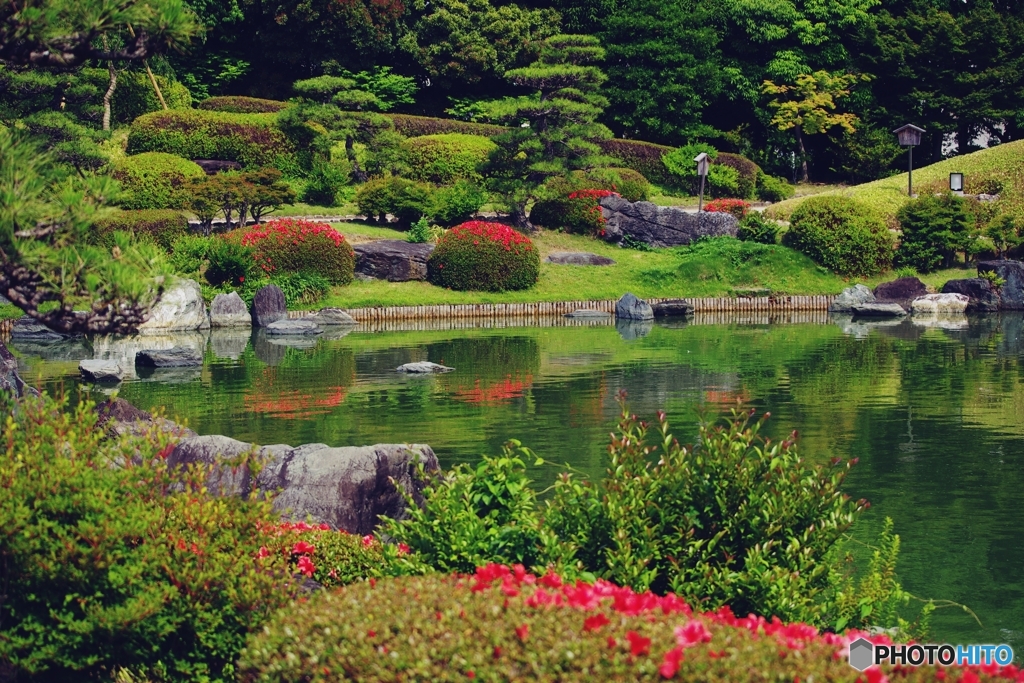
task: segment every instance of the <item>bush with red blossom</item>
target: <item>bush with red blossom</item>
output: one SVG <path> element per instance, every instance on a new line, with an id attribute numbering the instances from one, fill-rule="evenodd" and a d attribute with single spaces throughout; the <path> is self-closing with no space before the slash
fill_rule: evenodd
<path id="1" fill-rule="evenodd" d="M 707 202 L 704 206 L 704 210 L 711 212 L 720 212 L 732 214 L 739 220 L 743 219 L 747 214 L 750 208 L 750 203 L 741 199 L 718 199 Z"/>
<path id="2" fill-rule="evenodd" d="M 552 572 L 537 577 L 520 566 L 491 565 L 477 569 L 475 575 L 432 575 L 363 582 L 290 605 L 251 638 L 237 665 L 241 681 L 350 680 L 493 681 L 816 681 L 882 683 L 897 679 L 904 681 L 1024 681 L 1024 674 L 1014 666 L 949 667 L 872 667 L 862 674 L 847 664 L 848 644 L 861 636 L 878 643 L 890 643 L 888 636 L 851 631 L 844 634 L 822 633 L 812 626 L 754 616 L 736 617 L 727 607 L 711 612 L 697 612 L 677 596 L 640 593 L 603 581 L 570 583 Z"/>
<path id="3" fill-rule="evenodd" d="M 246 228 L 232 233 L 232 238 L 239 240 L 242 245 L 252 249 L 257 266 L 269 276 L 285 273 L 308 272 L 319 274 L 335 285 L 349 284 L 354 277 L 355 258 L 354 251 L 342 234 L 328 224 L 301 219 L 283 218 Z"/>
<path id="4" fill-rule="evenodd" d="M 505 291 L 526 289 L 535 284 L 539 275 L 539 255 L 535 246 L 526 236 L 503 224 L 481 221 L 470 221 L 452 228 L 440 239 L 428 262 L 428 280 L 436 285 L 456 290 Z"/>

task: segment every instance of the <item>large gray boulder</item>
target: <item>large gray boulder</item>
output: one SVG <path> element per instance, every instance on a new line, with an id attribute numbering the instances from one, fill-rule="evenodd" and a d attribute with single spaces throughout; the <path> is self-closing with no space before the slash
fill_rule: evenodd
<path id="1" fill-rule="evenodd" d="M 135 357 L 135 365 L 140 367 L 163 368 L 197 367 L 202 365 L 202 356 L 192 348 L 177 346 L 169 349 L 145 349 L 138 352 Z"/>
<path id="2" fill-rule="evenodd" d="M 907 311 L 900 304 L 889 302 L 876 302 L 872 303 L 858 304 L 852 306 L 852 311 L 856 317 L 867 317 L 888 318 L 903 317 L 907 315 Z"/>
<path id="3" fill-rule="evenodd" d="M 396 282 L 415 280 L 425 280 L 427 273 L 427 260 L 434 249 L 434 245 L 430 243 L 412 243 L 400 240 L 378 240 L 353 245 L 356 257 L 355 272 L 365 277 Z"/>
<path id="4" fill-rule="evenodd" d="M 285 296 L 280 288 L 273 284 L 269 284 L 259 289 L 255 294 L 252 307 L 252 323 L 258 327 L 266 327 L 275 322 L 287 319 L 287 308 Z"/>
<path id="5" fill-rule="evenodd" d="M 914 299 L 911 305 L 911 311 L 915 316 L 936 317 L 963 316 L 969 303 L 969 296 L 955 293 L 937 293 L 922 296 Z"/>
<path id="6" fill-rule="evenodd" d="M 114 398 L 95 406 L 98 417 L 97 424 L 105 429 L 108 433 L 116 435 L 131 434 L 137 436 L 144 436 L 150 433 L 154 427 L 174 439 L 188 438 L 196 436 L 196 432 L 165 418 L 156 418 L 151 414 L 137 408 L 122 398 Z"/>
<path id="7" fill-rule="evenodd" d="M 217 294 L 212 301 L 210 308 L 210 322 L 212 327 L 252 327 L 252 317 L 245 303 L 235 291 L 227 294 Z"/>
<path id="8" fill-rule="evenodd" d="M 417 463 L 422 462 L 428 474 L 440 470 L 437 459 L 430 446 L 419 444 L 381 444 L 370 446 L 333 448 L 323 444 L 308 444 L 293 448 L 287 445 L 256 446 L 222 436 L 200 436 L 182 440 L 168 458 L 169 465 L 181 467 L 201 463 L 214 466 L 207 483 L 210 490 L 221 495 L 251 496 L 256 491 L 278 491 L 272 506 L 285 517 L 295 520 L 310 520 L 357 534 L 368 534 L 376 528 L 381 515 L 402 518 L 406 506 L 398 488 L 410 492 L 419 503 L 423 484 L 415 478 Z M 261 467 L 252 469 L 246 461 L 247 457 L 259 462 Z"/>
<path id="9" fill-rule="evenodd" d="M 615 312 L 615 319 L 632 320 L 654 320 L 654 313 L 652 307 L 644 300 L 640 299 L 631 293 L 626 292 L 616 303 Z"/>
<path id="10" fill-rule="evenodd" d="M 652 305 L 652 310 L 655 318 L 684 317 L 693 314 L 695 309 L 693 305 L 681 299 L 674 299 L 661 302 Z"/>
<path id="11" fill-rule="evenodd" d="M 915 277 L 905 277 L 877 285 L 873 292 L 876 301 L 880 303 L 892 303 L 899 304 L 905 311 L 910 309 L 913 300 L 928 293 L 927 289 L 923 282 Z"/>
<path id="12" fill-rule="evenodd" d="M 851 313 L 853 305 L 858 305 L 875 302 L 876 298 L 873 292 L 866 286 L 862 284 L 857 284 L 852 287 L 845 288 L 835 299 L 829 308 L 829 312 L 838 313 Z"/>
<path id="13" fill-rule="evenodd" d="M 188 279 L 178 279 L 165 291 L 156 305 L 152 307 L 146 321 L 138 329 L 139 334 L 164 334 L 174 331 L 185 331 L 209 328 L 210 324 L 200 286 L 196 281 Z"/>
<path id="14" fill-rule="evenodd" d="M 83 378 L 89 381 L 100 383 L 107 382 L 115 383 L 120 382 L 123 378 L 124 372 L 117 361 L 108 360 L 86 359 L 79 362 L 79 370 Z"/>
<path id="15" fill-rule="evenodd" d="M 658 206 L 649 202 L 630 202 L 618 196 L 608 196 L 600 199 L 602 214 L 605 219 L 604 238 L 608 241 L 617 243 L 628 237 L 655 247 L 665 247 L 690 244 L 703 236 L 736 236 L 738 229 L 738 220 L 730 214 L 722 212 L 712 212 L 690 213 L 678 208 Z"/>
<path id="16" fill-rule="evenodd" d="M 38 391 L 24 382 L 18 372 L 18 365 L 16 359 L 2 342 L 0 342 L 0 390 L 19 398 L 27 395 L 38 396 Z"/>
<path id="17" fill-rule="evenodd" d="M 1005 281 L 999 290 L 1000 300 L 1000 310 L 1024 310 L 1024 263 L 1013 260 L 994 260 L 978 263 L 978 273 L 993 272 Z"/>
<path id="18" fill-rule="evenodd" d="M 358 325 L 358 321 L 342 309 L 328 307 L 319 310 L 306 318 L 321 326 L 353 326 Z"/>
<path id="19" fill-rule="evenodd" d="M 266 334 L 270 336 L 312 336 L 321 334 L 322 330 L 317 324 L 308 318 L 301 318 L 299 319 L 288 319 L 277 321 L 266 326 Z"/>
<path id="20" fill-rule="evenodd" d="M 993 312 L 999 310 L 1000 302 L 999 292 L 994 288 L 989 280 L 982 278 L 968 278 L 947 281 L 941 289 L 941 293 L 961 294 L 967 296 L 969 301 L 966 309 L 968 313 L 977 312 Z"/>
<path id="21" fill-rule="evenodd" d="M 12 325 L 11 334 L 12 341 L 29 341 L 43 343 L 48 343 L 59 342 L 69 338 L 70 335 L 57 332 L 51 329 L 29 316 L 25 315 L 15 320 Z"/>
<path id="22" fill-rule="evenodd" d="M 544 262 L 559 265 L 600 266 L 606 266 L 613 265 L 617 262 L 610 258 L 587 252 L 551 252 L 544 260 Z"/>

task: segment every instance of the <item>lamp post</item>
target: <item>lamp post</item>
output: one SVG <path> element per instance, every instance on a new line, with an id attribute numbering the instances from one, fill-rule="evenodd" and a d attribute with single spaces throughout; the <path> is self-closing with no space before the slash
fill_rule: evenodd
<path id="1" fill-rule="evenodd" d="M 960 196 L 963 196 L 964 192 L 964 173 L 950 173 L 949 186 L 951 192 Z"/>
<path id="2" fill-rule="evenodd" d="M 694 160 L 697 164 L 697 171 L 699 178 L 699 196 L 698 215 L 702 211 L 703 197 L 705 181 L 709 168 L 710 160 L 708 154 L 704 153 L 701 153 L 694 158 Z"/>
<path id="3" fill-rule="evenodd" d="M 893 131 L 898 136 L 899 144 L 908 148 L 909 153 L 908 172 L 908 196 L 912 197 L 913 147 L 921 144 L 921 139 L 924 129 L 911 124 L 907 124 Z"/>

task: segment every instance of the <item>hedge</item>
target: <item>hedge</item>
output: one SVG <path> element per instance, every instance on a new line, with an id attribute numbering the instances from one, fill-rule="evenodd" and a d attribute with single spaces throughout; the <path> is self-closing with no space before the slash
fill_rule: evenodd
<path id="1" fill-rule="evenodd" d="M 205 171 L 193 162 L 172 154 L 160 152 L 146 152 L 121 158 L 110 165 L 110 174 L 121 183 L 123 194 L 119 201 L 121 207 L 127 209 L 184 209 L 188 201 L 188 195 L 185 186 L 190 179 L 205 178 Z"/>
<path id="2" fill-rule="evenodd" d="M 246 167 L 273 165 L 294 152 L 294 145 L 277 126 L 277 115 L 272 113 L 250 114 L 191 110 L 187 111 L 162 111 L 141 116 L 133 122 L 129 135 L 127 150 L 130 155 L 145 152 L 164 152 L 190 159 L 213 159 L 235 161 Z"/>
<path id="3" fill-rule="evenodd" d="M 335 285 L 344 285 L 350 283 L 354 276 L 355 256 L 354 251 L 342 234 L 328 224 L 300 219 L 283 218 L 235 231 L 229 238 L 240 240 L 241 245 L 252 248 L 257 266 L 270 276 L 285 272 L 307 272 L 319 274 Z"/>
<path id="4" fill-rule="evenodd" d="M 736 170 L 739 174 L 738 191 L 738 199 L 750 199 L 754 197 L 758 178 L 761 174 L 761 170 L 758 165 L 746 157 L 736 154 L 723 152 L 719 152 L 714 163 L 730 167 Z"/>
<path id="5" fill-rule="evenodd" d="M 469 122 L 452 119 L 447 119 L 400 114 L 383 114 L 394 122 L 395 130 L 407 137 L 416 137 L 440 134 L 457 133 L 487 137 L 492 137 L 507 131 L 505 127 L 495 125 Z"/>
<path id="6" fill-rule="evenodd" d="M 112 116 L 115 121 L 128 123 L 147 113 L 161 111 L 163 107 L 154 90 L 148 73 L 128 71 L 120 73 L 111 103 Z M 192 106 L 191 92 L 182 84 L 159 76 L 155 76 L 158 85 L 169 110 L 190 110 Z M 106 69 L 101 69 L 103 76 L 105 82 L 108 77 Z"/>
<path id="7" fill-rule="evenodd" d="M 867 205 L 849 197 L 821 195 L 810 198 L 794 210 L 790 218 L 790 227 L 783 237 L 783 244 L 802 252 L 818 263 L 841 275 L 871 275 L 891 268 L 895 240 L 883 221 Z"/>
<path id="8" fill-rule="evenodd" d="M 673 148 L 642 141 L 618 139 L 601 140 L 600 145 L 604 153 L 619 160 L 621 165 L 639 172 L 650 181 L 660 185 L 671 184 L 672 178 L 662 162 L 660 157 L 674 150 Z"/>
<path id="9" fill-rule="evenodd" d="M 912 667 L 871 666 L 864 674 L 851 667 L 846 658 L 849 643 L 861 637 L 880 644 L 891 644 L 889 637 L 862 632 L 820 633 L 808 624 L 782 622 L 752 615 L 737 617 L 727 608 L 699 614 L 675 595 L 638 594 L 605 581 L 568 583 L 552 572 L 537 577 L 520 566 L 488 565 L 472 576 L 431 574 L 426 576 L 364 581 L 292 603 L 250 638 L 238 661 L 239 680 L 245 683 L 342 680 L 377 681 L 705 681 L 830 681 L 834 683 L 951 681 L 958 683 L 1023 679 L 1016 666 Z"/>
<path id="10" fill-rule="evenodd" d="M 535 284 L 539 275 L 539 253 L 528 237 L 503 224 L 480 221 L 469 221 L 453 228 L 443 235 L 429 258 L 427 279 L 433 284 L 455 290 L 506 291 L 526 289 Z"/>
<path id="11" fill-rule="evenodd" d="M 179 211 L 166 209 L 120 211 L 104 216 L 96 221 L 94 225 L 96 240 L 99 244 L 112 245 L 111 234 L 117 231 L 128 232 L 140 237 L 147 236 L 162 247 L 169 250 L 177 239 L 188 232 L 188 221 L 185 215 Z"/>
<path id="12" fill-rule="evenodd" d="M 475 180 L 481 177 L 477 169 L 497 146 L 488 137 L 458 133 L 448 133 L 422 136 L 409 139 L 402 143 L 404 153 L 411 170 L 409 175 L 414 179 L 442 184 L 449 184 L 459 180 Z"/>
<path id="13" fill-rule="evenodd" d="M 288 107 L 290 103 L 283 101 L 241 96 L 215 96 L 202 101 L 198 104 L 198 108 L 203 110 L 233 113 L 276 113 Z"/>

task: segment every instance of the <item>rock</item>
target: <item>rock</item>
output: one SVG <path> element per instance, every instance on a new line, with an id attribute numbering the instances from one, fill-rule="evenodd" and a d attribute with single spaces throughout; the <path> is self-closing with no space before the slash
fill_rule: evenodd
<path id="1" fill-rule="evenodd" d="M 20 398 L 26 395 L 38 396 L 38 391 L 25 383 L 18 373 L 18 365 L 17 360 L 4 344 L 0 341 L 0 390 L 9 393 L 14 396 Z"/>
<path id="2" fill-rule="evenodd" d="M 68 339 L 70 335 L 63 334 L 55 331 L 47 327 L 30 316 L 25 315 L 15 320 L 12 326 L 11 333 L 11 337 L 12 341 L 31 341 L 45 343 L 59 342 Z"/>
<path id="3" fill-rule="evenodd" d="M 999 309 L 1000 297 L 990 281 L 983 278 L 969 278 L 946 281 L 941 290 L 942 293 L 961 294 L 967 296 L 969 300 L 966 311 L 970 313 L 975 312 L 993 312 Z"/>
<path id="4" fill-rule="evenodd" d="M 544 260 L 544 262 L 560 265 L 601 266 L 613 265 L 616 263 L 613 259 L 595 254 L 586 252 L 551 252 Z"/>
<path id="5" fill-rule="evenodd" d="M 846 288 L 837 296 L 829 308 L 829 312 L 838 313 L 847 313 L 852 312 L 852 306 L 862 304 L 875 302 L 876 298 L 872 291 L 863 284 L 858 284 L 854 286 Z"/>
<path id="6" fill-rule="evenodd" d="M 412 243 L 401 240 L 378 240 L 353 245 L 356 257 L 355 272 L 368 277 L 396 282 L 415 280 L 425 280 L 427 272 L 427 260 L 434 249 L 434 245 L 430 243 Z"/>
<path id="7" fill-rule="evenodd" d="M 604 238 L 608 241 L 617 243 L 628 237 L 655 247 L 665 247 L 689 244 L 704 236 L 736 236 L 738 229 L 738 220 L 730 214 L 722 212 L 703 212 L 697 214 L 671 207 L 661 207 L 649 202 L 630 202 L 618 196 L 602 197 L 599 202 L 605 219 Z"/>
<path id="8" fill-rule="evenodd" d="M 178 279 L 169 289 L 165 291 L 158 302 L 150 311 L 146 321 L 138 329 L 139 334 L 164 334 L 168 332 L 207 329 L 210 324 L 200 286 L 197 282 L 189 279 Z"/>
<path id="9" fill-rule="evenodd" d="M 202 365 L 202 356 L 192 348 L 175 346 L 169 349 L 150 349 L 140 350 L 135 357 L 135 366 L 162 368 L 187 367 L 196 367 Z"/>
<path id="10" fill-rule="evenodd" d="M 637 320 L 653 320 L 654 314 L 651 306 L 645 301 L 628 292 L 616 302 L 615 315 L 616 319 Z"/>
<path id="11" fill-rule="evenodd" d="M 316 323 L 306 318 L 300 318 L 298 319 L 286 319 L 277 321 L 266 326 L 266 334 L 269 336 L 305 336 L 318 335 L 323 332 Z"/>
<path id="12" fill-rule="evenodd" d="M 566 318 L 581 319 L 607 319 L 613 316 L 609 313 L 592 309 L 578 309 L 565 315 Z"/>
<path id="13" fill-rule="evenodd" d="M 253 349 L 254 353 L 259 360 L 271 366 L 277 366 L 284 360 L 287 354 L 287 347 L 279 344 L 272 343 L 270 338 L 266 333 L 266 329 L 258 329 L 252 337 Z M 296 339 L 293 337 L 278 337 L 277 340 Z"/>
<path id="14" fill-rule="evenodd" d="M 95 382 L 120 382 L 123 377 L 123 371 L 120 365 L 116 361 L 104 360 L 89 359 L 80 361 L 79 366 L 79 370 L 82 376 L 87 380 Z"/>
<path id="15" fill-rule="evenodd" d="M 122 398 L 114 398 L 96 406 L 98 417 L 97 425 L 105 428 L 107 432 L 117 435 L 132 434 L 138 436 L 144 436 L 155 426 L 161 431 L 176 439 L 196 436 L 196 432 L 164 418 L 154 418 L 150 413 L 140 410 Z"/>
<path id="16" fill-rule="evenodd" d="M 424 483 L 415 478 L 416 462 L 422 462 L 427 472 L 437 472 L 440 466 L 430 446 L 418 444 L 380 444 L 371 446 L 334 448 L 321 444 L 309 444 L 293 448 L 287 445 L 257 447 L 222 436 L 200 436 L 182 440 L 168 457 L 168 464 L 178 467 L 201 463 L 214 466 L 207 483 L 209 490 L 219 494 L 247 497 L 257 490 L 278 492 L 273 501 L 274 509 L 291 519 L 315 521 L 359 535 L 372 533 L 382 515 L 399 518 L 405 515 L 405 503 L 398 488 L 408 492 L 420 503 Z M 253 450 L 261 466 L 255 476 L 247 465 L 236 466 L 237 460 Z"/>
<path id="17" fill-rule="evenodd" d="M 287 319 L 287 309 L 285 297 L 281 289 L 275 285 L 269 284 L 259 289 L 255 295 L 252 307 L 252 323 L 258 327 L 266 327 L 272 323 L 282 320 Z"/>
<path id="18" fill-rule="evenodd" d="M 203 332 L 195 331 L 169 333 L 164 335 L 137 335 L 131 336 L 105 335 L 93 337 L 91 341 L 92 351 L 86 357 L 91 357 L 97 360 L 109 360 L 117 362 L 123 372 L 123 380 L 137 378 L 136 365 L 136 356 L 141 351 L 167 350 L 177 347 L 188 348 L 201 358 L 207 346 L 207 338 Z"/>
<path id="19" fill-rule="evenodd" d="M 314 321 L 317 325 L 324 326 L 337 326 L 341 325 L 348 326 L 353 326 L 358 325 L 358 321 L 341 308 L 323 308 L 305 319 Z"/>
<path id="20" fill-rule="evenodd" d="M 933 316 L 963 316 L 969 303 L 969 296 L 953 293 L 939 293 L 937 294 L 930 294 L 914 299 L 911 305 L 911 310 L 914 315 Z"/>
<path id="21" fill-rule="evenodd" d="M 689 315 L 694 312 L 694 307 L 684 300 L 678 299 L 674 300 L 670 300 L 658 303 L 652 305 L 653 314 L 655 318 L 676 317 L 681 317 Z"/>
<path id="22" fill-rule="evenodd" d="M 212 327 L 252 327 L 252 317 L 244 302 L 236 292 L 226 294 L 217 294 L 212 301 L 210 308 L 210 323 Z"/>
<path id="23" fill-rule="evenodd" d="M 1000 310 L 1024 310 L 1024 263 L 1013 260 L 995 260 L 978 263 L 978 273 L 993 272 L 1006 282 L 999 288 L 1000 304 Z"/>
<path id="24" fill-rule="evenodd" d="M 419 374 L 440 373 L 451 372 L 453 368 L 426 361 L 407 363 L 398 367 L 396 371 L 400 373 Z"/>
<path id="25" fill-rule="evenodd" d="M 903 307 L 896 303 L 875 302 L 875 303 L 856 304 L 852 306 L 852 311 L 856 317 L 902 317 L 907 315 L 906 311 Z"/>
<path id="26" fill-rule="evenodd" d="M 927 294 L 926 286 L 917 277 L 906 277 L 878 285 L 874 290 L 875 301 L 879 302 L 899 304 L 905 311 L 910 309 L 910 304 L 913 299 Z"/>
<path id="27" fill-rule="evenodd" d="M 237 170 L 241 170 L 242 166 L 239 162 L 223 160 L 197 159 L 193 161 L 202 168 L 207 175 L 213 175 L 219 172 Z"/>
<path id="28" fill-rule="evenodd" d="M 977 202 L 985 203 L 994 202 L 999 200 L 1001 195 L 999 194 L 991 194 L 983 193 L 976 195 Z"/>

